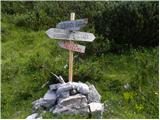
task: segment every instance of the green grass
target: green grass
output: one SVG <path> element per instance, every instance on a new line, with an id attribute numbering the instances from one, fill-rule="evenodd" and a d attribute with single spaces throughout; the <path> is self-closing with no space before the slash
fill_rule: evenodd
<path id="1" fill-rule="evenodd" d="M 98 57 L 92 55 L 83 57 L 78 53 L 74 53 L 74 55 L 79 55 L 78 59 L 74 59 L 74 76 L 73 80 L 76 81 L 89 82 L 95 85 L 97 89 L 102 96 L 102 100 L 105 104 L 105 110 L 103 118 L 129 118 L 158 118 L 158 93 L 158 48 L 146 48 L 142 50 L 133 50 L 125 54 L 120 54 L 106 53 Z M 31 103 L 35 100 L 38 99 L 44 95 L 48 88 L 48 86 L 43 88 L 41 87 L 45 82 L 49 81 L 49 84 L 59 82 L 48 72 L 50 71 L 56 74 L 63 76 L 66 81 L 68 81 L 68 69 L 64 69 L 64 65 L 68 63 L 68 52 L 57 45 L 57 40 L 49 39 L 45 33 L 45 31 L 37 31 L 37 32 L 27 29 L 23 28 L 19 28 L 13 24 L 2 21 L 2 75 L 1 79 L 2 85 L 1 84 L 2 90 L 1 94 L 2 102 L 1 106 L 2 112 L 2 118 L 6 118 L 10 119 L 13 118 L 20 119 L 25 118 L 32 113 L 32 107 Z M 60 116 L 60 118 L 85 118 L 87 117 L 77 115 L 79 116 Z M 57 117 L 47 114 L 43 118 L 57 118 Z M 128 83 L 130 87 L 127 91 L 123 86 Z"/>

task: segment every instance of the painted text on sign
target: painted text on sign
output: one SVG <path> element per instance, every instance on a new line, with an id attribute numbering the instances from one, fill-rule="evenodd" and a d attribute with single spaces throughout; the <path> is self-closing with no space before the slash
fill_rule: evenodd
<path id="1" fill-rule="evenodd" d="M 58 46 L 61 46 L 63 48 L 74 51 L 82 53 L 85 53 L 85 46 L 79 45 L 72 42 L 71 43 L 68 41 L 61 41 L 57 43 L 60 45 Z"/>
<path id="2" fill-rule="evenodd" d="M 68 21 L 64 21 L 57 24 L 56 28 L 70 30 L 79 30 L 83 27 L 85 27 L 88 22 L 88 19 L 80 19 L 78 20 Z"/>

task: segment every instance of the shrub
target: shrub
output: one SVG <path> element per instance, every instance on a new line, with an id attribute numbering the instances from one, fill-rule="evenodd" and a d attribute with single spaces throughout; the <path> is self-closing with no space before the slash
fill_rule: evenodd
<path id="1" fill-rule="evenodd" d="M 158 44 L 158 20 L 159 17 L 158 12 L 158 2 L 109 2 L 109 4 L 106 8 L 104 12 L 95 17 L 94 21 L 96 33 L 102 34 L 105 37 L 110 39 L 108 40 L 114 40 L 116 44 L 117 44 L 121 45 L 126 44 L 129 46 L 137 47 L 138 46 L 157 46 Z"/>
<path id="2" fill-rule="evenodd" d="M 38 10 L 40 11 L 36 13 L 34 12 L 30 12 L 26 14 L 17 15 L 17 17 L 15 19 L 15 24 L 18 26 L 29 28 L 33 29 L 34 30 L 41 30 L 45 28 L 48 28 L 48 24 L 50 24 L 50 20 L 51 21 L 49 17 L 47 15 L 43 10 Z"/>

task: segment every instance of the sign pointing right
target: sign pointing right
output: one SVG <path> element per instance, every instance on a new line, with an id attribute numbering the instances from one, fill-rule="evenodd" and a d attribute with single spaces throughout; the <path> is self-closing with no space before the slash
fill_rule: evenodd
<path id="1" fill-rule="evenodd" d="M 92 42 L 95 38 L 95 36 L 91 33 L 82 32 L 76 31 L 72 31 L 61 29 L 54 28 L 50 28 L 50 29 L 46 31 L 46 33 L 50 38 L 54 39 L 67 40 L 82 41 Z"/>
<path id="2" fill-rule="evenodd" d="M 61 22 L 56 25 L 56 28 L 70 30 L 80 30 L 80 28 L 85 27 L 88 22 L 88 21 L 87 17 L 86 19 L 81 19 L 69 21 L 65 21 Z"/>
<path id="3" fill-rule="evenodd" d="M 71 43 L 71 44 L 67 41 L 62 41 L 58 42 L 59 46 L 65 49 L 66 49 L 78 52 L 83 53 L 85 53 L 85 46 L 79 45 L 80 44 Z"/>

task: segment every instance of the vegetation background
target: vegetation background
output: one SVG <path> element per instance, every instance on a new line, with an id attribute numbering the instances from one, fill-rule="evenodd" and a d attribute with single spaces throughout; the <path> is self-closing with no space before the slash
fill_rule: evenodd
<path id="1" fill-rule="evenodd" d="M 91 43 L 83 42 L 78 42 L 81 44 L 86 46 L 86 54 L 74 53 L 74 81 L 90 82 L 95 85 L 102 97 L 102 102 L 105 103 L 105 111 L 103 117 L 107 119 L 114 118 L 147 118 L 149 119 L 158 118 L 159 114 L 159 96 L 158 61 L 159 15 L 158 11 L 159 7 L 158 1 L 146 2 L 90 2 L 72 2 L 62 2 L 52 1 L 48 2 L 24 1 L 19 2 L 5 1 L 1 1 L 1 42 L 2 46 L 1 65 L 2 70 L 1 83 L 1 118 L 25 118 L 31 114 L 32 103 L 33 101 L 42 97 L 47 90 L 49 84 L 55 83 L 59 82 L 49 73 L 52 72 L 58 75 L 62 75 L 65 80 L 68 81 L 68 68 L 63 68 L 68 62 L 68 51 L 59 47 L 57 43 L 58 40 L 49 39 L 45 33 L 46 30 L 52 27 L 55 27 L 58 22 L 66 20 L 69 20 L 70 12 L 76 12 L 76 19 L 85 18 L 89 18 L 89 25 L 82 30 L 83 31 L 94 33 L 96 37 L 95 41 Z M 81 116 L 77 115 L 69 116 L 54 116 L 48 113 L 44 113 L 43 118 L 90 118 L 87 116 Z M 48 83 L 44 88 L 43 86 L 47 81 Z"/>

